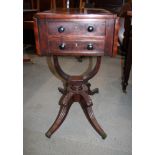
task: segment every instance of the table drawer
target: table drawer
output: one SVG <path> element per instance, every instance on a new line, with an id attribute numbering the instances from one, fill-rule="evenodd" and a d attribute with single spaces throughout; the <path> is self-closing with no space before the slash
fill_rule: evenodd
<path id="1" fill-rule="evenodd" d="M 97 21 L 91 21 L 83 22 L 85 21 L 79 22 L 77 22 L 73 21 L 75 22 L 68 21 L 70 22 L 64 21 L 66 22 L 62 21 L 47 21 L 48 33 L 50 35 L 57 35 L 55 36 L 60 35 L 58 36 L 63 35 L 74 35 L 91 36 L 104 36 L 105 34 L 105 24 L 104 20 L 103 22 Z"/>
<path id="2" fill-rule="evenodd" d="M 88 54 L 89 52 L 89 55 L 95 55 L 93 54 L 99 55 L 103 55 L 104 51 L 104 41 L 105 43 L 104 39 L 102 40 L 76 40 L 72 41 L 68 40 L 63 40 L 59 39 L 61 40 L 51 40 L 48 42 L 49 48 L 49 53 L 59 55 L 67 55 L 69 54 L 73 55 L 77 55 Z"/>

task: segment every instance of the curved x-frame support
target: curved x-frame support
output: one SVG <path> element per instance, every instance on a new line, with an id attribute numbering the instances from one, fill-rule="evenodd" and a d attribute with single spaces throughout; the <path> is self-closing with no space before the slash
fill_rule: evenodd
<path id="1" fill-rule="evenodd" d="M 83 76 L 83 81 L 87 81 L 94 77 L 97 73 L 100 67 L 101 61 L 101 56 L 97 56 L 97 59 L 96 64 L 92 71 L 90 71 L 87 75 Z M 56 69 L 58 74 L 65 80 L 67 81 L 69 79 L 70 75 L 66 74 L 61 68 L 59 64 L 58 57 L 57 56 L 53 56 L 54 63 L 55 69 Z"/>
<path id="2" fill-rule="evenodd" d="M 94 115 L 92 108 L 93 103 L 89 95 L 93 95 L 96 93 L 98 93 L 98 89 L 90 90 L 90 88 L 91 84 L 87 82 L 89 80 L 94 76 L 95 76 L 99 69 L 101 62 L 101 56 L 97 57 L 97 61 L 95 67 L 87 75 L 83 76 L 71 76 L 65 73 L 61 68 L 58 61 L 58 57 L 57 56 L 53 56 L 55 68 L 58 74 L 65 80 L 66 80 L 66 87 L 65 89 L 59 88 L 59 91 L 63 94 L 59 101 L 60 109 L 55 121 L 48 131 L 47 130 L 46 135 L 49 139 L 53 133 L 59 128 L 65 119 L 73 102 L 79 102 L 88 120 L 92 126 L 98 133 L 103 139 L 105 139 L 107 135 L 106 134 L 102 128 L 101 128 Z"/>

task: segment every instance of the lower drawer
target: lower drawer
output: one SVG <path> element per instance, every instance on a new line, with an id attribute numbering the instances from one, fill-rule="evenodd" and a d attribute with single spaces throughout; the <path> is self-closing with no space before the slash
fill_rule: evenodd
<path id="1" fill-rule="evenodd" d="M 48 43 L 49 49 L 49 53 L 56 55 L 87 55 L 91 56 L 96 55 L 103 55 L 104 53 L 104 42 L 106 42 L 102 39 L 103 40 L 73 40 L 75 41 L 68 40 L 64 40 L 66 41 L 59 39 L 61 40 L 50 40 Z"/>

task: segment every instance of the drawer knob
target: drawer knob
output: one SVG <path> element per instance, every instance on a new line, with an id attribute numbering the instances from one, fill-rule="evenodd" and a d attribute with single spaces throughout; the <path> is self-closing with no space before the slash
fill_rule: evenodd
<path id="1" fill-rule="evenodd" d="M 89 50 L 93 50 L 93 46 L 90 42 L 87 46 L 88 51 Z"/>
<path id="2" fill-rule="evenodd" d="M 58 28 L 58 32 L 61 33 L 65 31 L 65 28 L 62 26 L 61 26 Z"/>
<path id="3" fill-rule="evenodd" d="M 65 43 L 63 43 L 59 45 L 59 48 L 62 50 L 66 49 L 65 48 Z"/>
<path id="4" fill-rule="evenodd" d="M 89 31 L 87 32 L 91 32 L 95 29 L 94 28 L 93 26 L 89 26 L 87 30 Z"/>

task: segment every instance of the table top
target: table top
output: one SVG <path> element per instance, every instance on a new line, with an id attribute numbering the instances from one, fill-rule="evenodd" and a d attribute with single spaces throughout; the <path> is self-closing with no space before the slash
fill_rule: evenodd
<path id="1" fill-rule="evenodd" d="M 95 19 L 102 18 L 116 18 L 117 16 L 118 15 L 114 14 L 111 12 L 107 10 L 103 9 L 89 8 L 79 9 L 71 8 L 67 9 L 57 8 L 59 9 L 54 9 L 42 12 L 37 13 L 35 17 L 43 18 L 47 17 L 45 18 L 60 18 L 58 19 L 63 18 L 97 18 Z"/>

